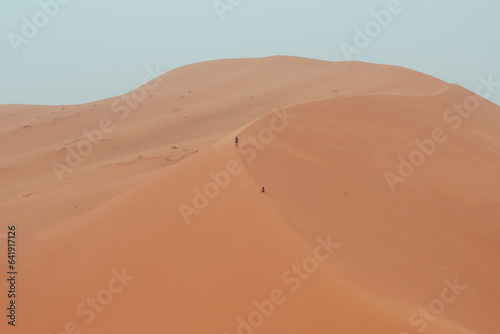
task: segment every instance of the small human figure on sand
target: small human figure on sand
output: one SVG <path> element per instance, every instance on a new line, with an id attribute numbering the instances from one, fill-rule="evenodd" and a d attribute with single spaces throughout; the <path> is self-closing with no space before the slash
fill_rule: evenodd
<path id="1" fill-rule="evenodd" d="M 263 186 L 261 192 L 264 193 L 265 193 L 265 188 Z"/>
<path id="2" fill-rule="evenodd" d="M 235 138 L 235 146 L 238 147 L 238 142 L 239 140 L 237 136 Z"/>

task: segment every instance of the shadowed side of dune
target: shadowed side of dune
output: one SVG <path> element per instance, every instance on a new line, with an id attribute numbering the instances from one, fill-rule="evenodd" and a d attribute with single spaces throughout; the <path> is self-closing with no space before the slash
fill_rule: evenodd
<path id="1" fill-rule="evenodd" d="M 475 111 L 458 121 L 459 113 L 450 118 L 451 101 L 467 101 L 471 94 L 462 88 L 456 87 L 440 95 L 425 97 L 365 96 L 305 104 L 287 110 L 296 116 L 283 131 L 275 135 L 272 141 L 260 147 L 250 140 L 241 148 L 243 159 L 251 157 L 251 150 L 259 153 L 245 165 L 257 183 L 265 185 L 268 196 L 292 225 L 311 243 L 317 234 L 332 234 L 345 245 L 331 261 L 344 274 L 357 284 L 377 293 L 414 306 L 415 310 L 429 305 L 446 286 L 444 280 L 456 280 L 466 289 L 456 302 L 447 307 L 443 316 L 462 326 L 484 333 L 493 333 L 498 326 L 490 311 L 499 307 L 500 290 L 495 282 L 500 279 L 499 262 L 493 255 L 500 251 L 500 234 L 498 220 L 500 213 L 500 199 L 498 191 L 500 184 L 500 108 L 481 98 Z M 241 134 L 241 138 L 265 138 L 265 129 L 270 129 L 270 115 L 249 127 Z M 409 172 L 401 177 L 398 171 Z"/>

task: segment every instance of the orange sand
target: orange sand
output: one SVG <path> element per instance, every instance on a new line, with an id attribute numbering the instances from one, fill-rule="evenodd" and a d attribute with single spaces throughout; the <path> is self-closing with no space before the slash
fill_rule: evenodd
<path id="1" fill-rule="evenodd" d="M 463 333 L 498 334 L 500 327 L 496 314 L 500 307 L 500 107 L 479 97 L 479 108 L 460 120 L 443 119 L 447 109 L 475 95 L 464 89 L 407 69 L 355 62 L 335 63 L 289 57 L 228 60 L 201 63 L 179 68 L 157 79 L 158 87 L 146 90 L 149 96 L 126 116 L 123 102 L 114 98 L 76 106 L 0 106 L 0 200 L 2 257 L 6 257 L 7 225 L 17 225 L 18 279 L 18 325 L 13 330 L 3 314 L 2 332 L 35 333 L 203 333 L 392 334 L 425 332 L 431 334 Z M 383 173 L 397 173 L 400 155 L 407 159 L 417 147 L 414 141 L 432 138 L 434 130 L 442 128 L 445 138 L 412 174 L 391 189 Z M 59 181 L 53 169 L 53 162 L 64 163 L 69 149 L 85 139 L 82 130 L 93 131 L 105 118 L 108 131 L 86 157 Z M 203 192 L 206 185 L 215 198 L 199 199 L 198 209 L 192 203 L 197 189 Z M 316 239 L 338 243 L 331 255 Z M 123 270 L 132 277 L 121 286 L 114 277 Z M 5 310 L 7 285 L 2 279 L 0 303 Z M 97 298 L 99 312 L 86 305 L 88 298 Z M 464 288 L 455 294 L 448 286 L 456 280 Z M 294 265 L 309 267 L 310 274 L 293 272 Z M 187 225 L 179 207 L 191 209 Z M 419 313 L 424 309 L 432 310 L 426 321 Z M 277 113 L 290 115 L 283 124 Z M 233 138 L 238 135 L 241 147 L 235 148 Z M 268 308 L 260 311 L 258 307 L 264 300 Z M 253 147 L 251 137 L 262 138 Z M 218 174 L 220 185 L 213 182 Z"/>

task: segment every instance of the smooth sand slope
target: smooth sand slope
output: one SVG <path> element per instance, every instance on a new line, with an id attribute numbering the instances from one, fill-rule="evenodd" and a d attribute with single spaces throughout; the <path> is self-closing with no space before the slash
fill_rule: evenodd
<path id="1" fill-rule="evenodd" d="M 500 327 L 495 316 L 500 306 L 500 108 L 462 88 L 403 68 L 359 63 L 334 63 L 287 57 L 227 60 L 196 64 L 174 70 L 129 95 L 77 106 L 0 106 L 0 207 L 3 239 L 9 225 L 18 225 L 19 276 L 18 323 L 15 330 L 1 323 L 2 328 L 21 333 L 216 333 L 335 333 L 356 334 L 459 333 L 498 334 Z M 57 177 L 53 163 L 67 164 L 68 153 L 79 149 L 88 153 Z M 233 145 L 236 134 L 240 139 L 239 149 Z M 99 139 L 84 147 L 86 138 Z M 1 305 L 7 303 L 2 292 Z"/>

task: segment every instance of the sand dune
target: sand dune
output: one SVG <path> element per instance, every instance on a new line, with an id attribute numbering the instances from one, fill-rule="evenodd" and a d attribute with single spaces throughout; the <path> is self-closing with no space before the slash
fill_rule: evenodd
<path id="1" fill-rule="evenodd" d="M 172 71 L 154 81 L 155 89 L 139 89 L 126 96 L 148 96 L 132 106 L 119 97 L 77 106 L 0 106 L 0 208 L 3 234 L 12 223 L 18 226 L 20 287 L 18 329 L 19 333 L 198 333 L 347 333 L 460 333 L 497 334 L 499 329 L 494 312 L 500 308 L 499 232 L 500 202 L 500 108 L 460 87 L 407 69 L 362 63 L 335 63 L 288 57 L 228 60 L 195 64 Z M 57 177 L 53 163 L 65 165 L 67 156 L 87 148 L 88 155 L 72 161 L 75 165 Z M 454 105 L 462 105 L 461 113 L 453 113 Z M 234 147 L 234 136 L 240 137 L 239 148 Z"/>

